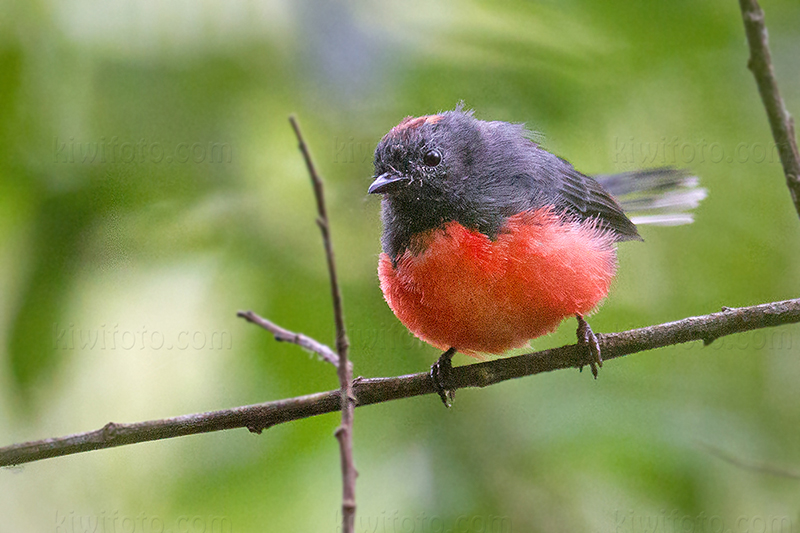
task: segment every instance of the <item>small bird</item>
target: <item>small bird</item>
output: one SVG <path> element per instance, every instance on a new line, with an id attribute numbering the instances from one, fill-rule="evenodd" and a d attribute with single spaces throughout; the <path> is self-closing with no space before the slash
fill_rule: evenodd
<path id="1" fill-rule="evenodd" d="M 527 345 L 530 340 L 551 332 L 566 318 L 576 316 L 578 343 L 586 347 L 587 361 L 595 378 L 602 359 L 597 339 L 584 318 L 606 297 L 616 272 L 616 242 L 642 239 L 626 211 L 644 213 L 636 222 L 673 225 L 692 222 L 690 212 L 706 195 L 695 177 L 674 168 L 660 168 L 591 178 L 577 171 L 570 163 L 546 151 L 535 142 L 535 135 L 521 124 L 479 120 L 459 106 L 454 110 L 427 116 L 405 118 L 385 135 L 376 148 L 374 160 L 375 176 L 367 192 L 382 195 L 382 248 L 378 270 L 383 296 L 399 320 L 416 336 L 444 352 L 431 369 L 432 380 L 444 404 L 449 407 L 455 391 L 448 383 L 452 357 L 457 351 L 470 356 L 501 353 Z"/>

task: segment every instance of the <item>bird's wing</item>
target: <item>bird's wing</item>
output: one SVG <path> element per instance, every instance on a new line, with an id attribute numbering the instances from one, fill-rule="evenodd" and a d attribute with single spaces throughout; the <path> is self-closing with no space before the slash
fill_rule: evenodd
<path id="1" fill-rule="evenodd" d="M 537 147 L 539 160 L 532 171 L 534 175 L 527 177 L 531 187 L 530 200 L 531 205 L 538 207 L 546 202 L 566 211 L 580 220 L 595 220 L 599 227 L 611 231 L 617 241 L 634 240 L 641 240 L 635 225 L 624 213 L 622 208 L 608 192 L 595 180 L 579 172 L 568 162 Z"/>

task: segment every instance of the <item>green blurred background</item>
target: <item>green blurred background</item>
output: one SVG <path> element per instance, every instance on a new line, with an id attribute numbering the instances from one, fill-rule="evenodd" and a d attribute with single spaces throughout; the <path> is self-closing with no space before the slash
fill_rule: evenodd
<path id="1" fill-rule="evenodd" d="M 238 309 L 253 309 L 285 326 L 333 344 L 331 305 L 311 186 L 286 117 L 296 112 L 325 180 L 356 374 L 371 377 L 424 371 L 439 354 L 407 333 L 382 300 L 376 274 L 380 229 L 378 199 L 367 196 L 373 146 L 402 117 L 448 110 L 462 100 L 481 118 L 524 122 L 544 135 L 544 146 L 591 174 L 670 164 L 692 168 L 710 191 L 692 226 L 642 229 L 646 241 L 620 247 L 620 273 L 611 296 L 591 322 L 596 332 L 617 331 L 740 306 L 796 297 L 800 283 L 800 230 L 751 73 L 738 3 L 733 0 L 656 2 L 588 1 L 497 2 L 161 1 L 37 0 L 0 2 L 0 322 L 0 445 L 96 429 L 109 421 L 132 422 L 278 399 L 337 387 L 334 371 L 313 357 L 234 317 Z M 650 352 L 607 363 L 596 382 L 586 372 L 563 371 L 460 393 L 451 411 L 431 396 L 360 408 L 355 419 L 359 531 L 800 531 L 800 480 L 735 465 L 734 461 L 800 473 L 800 328 L 793 326 Z M 339 531 L 340 480 L 335 413 L 275 427 L 258 436 L 239 430 L 105 450 L 0 470 L 0 532 L 155 531 Z M 775 64 L 786 106 L 800 117 L 800 5 L 794 0 L 764 1 Z M 533 345 L 539 349 L 574 341 L 574 320 Z"/>

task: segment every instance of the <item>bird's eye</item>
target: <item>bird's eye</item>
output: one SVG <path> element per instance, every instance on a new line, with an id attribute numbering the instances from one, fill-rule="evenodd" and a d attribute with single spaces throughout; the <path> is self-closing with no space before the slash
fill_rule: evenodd
<path id="1" fill-rule="evenodd" d="M 423 160 L 423 165 L 430 167 L 435 167 L 439 165 L 441 161 L 441 155 L 438 150 L 430 150 L 424 155 Z"/>

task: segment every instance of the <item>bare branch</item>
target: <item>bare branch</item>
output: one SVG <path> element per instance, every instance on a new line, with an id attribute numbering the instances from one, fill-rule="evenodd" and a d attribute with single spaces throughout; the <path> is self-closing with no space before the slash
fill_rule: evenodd
<path id="1" fill-rule="evenodd" d="M 292 115 L 289 119 L 297 137 L 299 146 L 307 166 L 313 184 L 319 217 L 317 221 L 322 234 L 329 274 L 334 311 L 334 317 L 336 329 L 336 345 L 339 356 L 346 356 L 349 345 L 346 333 L 341 295 L 336 270 L 332 242 L 330 236 L 330 228 L 324 196 L 324 188 L 323 183 L 316 169 L 307 146 L 304 140 L 296 117 Z"/>
<path id="2" fill-rule="evenodd" d="M 753 461 L 743 459 L 704 442 L 697 442 L 711 454 L 726 462 L 742 469 L 764 474 L 791 479 L 800 480 L 800 473 L 791 470 L 785 469 L 769 464 Z"/>
<path id="3" fill-rule="evenodd" d="M 786 179 L 796 210 L 800 216 L 800 157 L 795 135 L 793 119 L 787 110 L 779 92 L 772 63 L 764 17 L 764 13 L 756 0 L 739 0 L 750 51 L 748 67 L 753 73 L 768 117 L 773 137 L 777 145 Z"/>
<path id="4" fill-rule="evenodd" d="M 329 347 L 319 342 L 312 338 L 300 333 L 295 333 L 285 329 L 251 311 L 238 311 L 237 316 L 259 326 L 273 334 L 276 341 L 293 343 L 307 350 L 317 354 L 323 360 L 337 367 L 339 364 L 339 356 Z"/>
<path id="5" fill-rule="evenodd" d="M 354 531 L 356 504 L 355 497 L 355 486 L 357 474 L 354 463 L 352 445 L 352 438 L 354 407 L 352 369 L 348 359 L 349 343 L 345 327 L 342 299 L 337 277 L 333 247 L 330 235 L 330 227 L 324 195 L 324 189 L 322 180 L 317 172 L 309 151 L 303 137 L 296 117 L 292 115 L 289 119 L 295 133 L 313 184 L 319 217 L 317 221 L 321 231 L 328 267 L 333 304 L 336 333 L 336 347 L 339 358 L 338 373 L 340 384 L 340 408 L 342 412 L 342 423 L 335 433 L 340 445 L 341 464 L 343 479 L 343 501 L 342 505 L 343 531 L 349 533 Z"/>
<path id="6" fill-rule="evenodd" d="M 341 410 L 341 390 L 333 390 L 299 397 L 223 410 L 131 424 L 110 423 L 97 431 L 13 445 L 0 449 L 0 466 L 16 465 L 54 457 L 142 442 L 242 427 L 257 433 L 273 425 Z M 721 312 L 623 332 L 597 335 L 603 356 L 606 361 L 642 351 L 699 340 L 707 344 L 721 337 L 746 331 L 800 322 L 800 298 L 741 308 L 726 308 Z M 452 368 L 453 383 L 460 388 L 483 387 L 511 379 L 585 364 L 585 352 L 574 345 Z M 429 372 L 415 374 L 388 378 L 357 379 L 353 385 L 355 404 L 359 406 L 436 393 Z"/>

